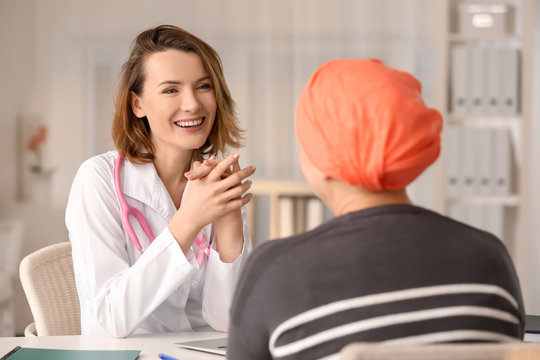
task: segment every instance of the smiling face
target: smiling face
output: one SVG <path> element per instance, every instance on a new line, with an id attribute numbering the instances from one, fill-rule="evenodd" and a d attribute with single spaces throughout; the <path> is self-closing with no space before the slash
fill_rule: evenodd
<path id="1" fill-rule="evenodd" d="M 205 69 L 199 54 L 170 49 L 165 51 L 153 53 L 146 58 L 144 66 L 144 83 L 141 95 L 131 94 L 131 103 L 133 112 L 138 118 L 146 117 L 150 126 L 151 139 L 156 149 L 156 153 L 166 153 L 170 151 L 191 151 L 199 148 L 205 143 L 212 128 L 216 114 L 216 99 L 211 80 Z"/>

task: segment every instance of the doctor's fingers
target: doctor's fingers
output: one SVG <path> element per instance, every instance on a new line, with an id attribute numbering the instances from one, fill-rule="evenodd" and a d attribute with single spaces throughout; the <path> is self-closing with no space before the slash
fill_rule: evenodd
<path id="1" fill-rule="evenodd" d="M 240 170 L 242 170 L 241 169 L 238 157 L 237 159 L 236 157 L 236 161 L 233 162 L 232 166 L 229 166 L 224 172 L 221 177 L 222 179 L 227 177 L 232 174 Z"/>
<path id="2" fill-rule="evenodd" d="M 234 188 L 229 190 L 220 196 L 223 201 L 220 207 L 219 207 L 224 214 L 231 212 L 229 211 L 237 210 L 248 203 L 253 197 L 253 193 L 246 193 L 251 185 L 251 182 L 246 181 L 246 182 Z M 245 195 L 241 195 L 245 193 Z"/>
<path id="3" fill-rule="evenodd" d="M 234 199 L 239 199 L 242 195 L 246 193 L 252 185 L 252 181 L 251 180 L 247 180 L 235 186 L 228 189 L 222 195 L 226 202 Z"/>
<path id="4" fill-rule="evenodd" d="M 228 212 L 239 209 L 248 203 L 253 198 L 253 194 L 248 192 L 245 196 L 238 198 L 232 200 L 228 202 L 226 208 L 228 209 L 227 213 Z"/>
<path id="5" fill-rule="evenodd" d="M 222 179 L 219 183 L 219 188 L 224 192 L 239 185 L 248 177 L 254 174 L 257 169 L 253 166 L 249 166 L 245 168 L 236 171 L 230 175 L 226 178 Z"/>
<path id="6" fill-rule="evenodd" d="M 232 167 L 232 171 L 230 167 L 228 167 L 221 175 L 222 179 L 227 177 L 232 174 L 235 170 L 236 169 L 240 170 L 238 158 L 233 164 Z M 214 168 L 224 159 L 215 159 L 215 157 L 212 158 L 207 160 L 204 160 L 203 164 L 212 168 Z"/>
<path id="7" fill-rule="evenodd" d="M 219 162 L 208 176 L 210 178 L 214 180 L 218 180 L 225 177 L 231 173 L 231 167 L 234 163 L 238 161 L 239 154 L 235 152 L 228 156 L 219 161 Z"/>
<path id="8" fill-rule="evenodd" d="M 233 163 L 232 168 L 232 173 L 236 172 L 240 170 L 241 170 L 238 158 L 237 161 Z"/>
<path id="9" fill-rule="evenodd" d="M 206 160 L 202 163 L 198 162 L 194 162 L 193 169 L 185 173 L 184 175 L 188 180 L 193 181 L 201 179 L 209 175 L 221 160 L 211 159 L 213 160 Z M 222 179 L 227 177 L 233 173 L 234 169 L 239 169 L 238 160 L 233 165 L 233 170 L 227 168 L 221 175 Z"/>
<path id="10" fill-rule="evenodd" d="M 197 162 L 195 162 L 192 170 L 188 171 L 184 175 L 188 180 L 192 181 L 200 179 L 208 175 L 214 168 L 217 164 L 209 164 Z"/>
<path id="11" fill-rule="evenodd" d="M 192 181 L 200 179 L 208 175 L 215 167 L 221 160 L 216 160 L 215 155 L 211 155 L 210 159 L 204 159 L 203 162 L 197 161 L 193 161 L 193 165 L 191 170 L 183 174 L 187 179 Z"/>

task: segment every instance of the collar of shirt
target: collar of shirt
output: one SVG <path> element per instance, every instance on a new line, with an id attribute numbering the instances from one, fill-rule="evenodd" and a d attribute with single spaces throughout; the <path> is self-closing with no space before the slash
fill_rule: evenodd
<path id="1" fill-rule="evenodd" d="M 137 200 L 154 209 L 168 219 L 171 219 L 177 210 L 166 188 L 158 175 L 153 162 L 142 164 L 134 164 L 129 161 L 124 160 L 121 170 L 121 183 L 122 193 L 127 196 Z M 188 187 L 189 180 L 184 191 L 184 195 Z"/>

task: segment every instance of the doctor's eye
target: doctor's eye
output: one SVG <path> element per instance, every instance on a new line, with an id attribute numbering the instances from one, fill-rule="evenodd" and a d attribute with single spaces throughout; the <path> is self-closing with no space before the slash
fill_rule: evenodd
<path id="1" fill-rule="evenodd" d="M 178 91 L 174 88 L 167 88 L 169 89 L 165 89 L 163 92 L 163 93 L 168 94 L 176 93 Z"/>
<path id="2" fill-rule="evenodd" d="M 211 84 L 209 83 L 203 83 L 197 86 L 198 91 L 199 90 L 211 90 L 212 88 Z"/>

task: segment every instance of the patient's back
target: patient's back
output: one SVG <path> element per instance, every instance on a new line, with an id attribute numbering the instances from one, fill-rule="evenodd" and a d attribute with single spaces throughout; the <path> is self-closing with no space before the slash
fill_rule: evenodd
<path id="1" fill-rule="evenodd" d="M 463 341 L 503 341 L 523 338 L 524 313 L 519 283 L 511 260 L 502 242 L 491 234 L 460 223 L 425 209 L 409 205 L 388 205 L 350 213 L 332 220 L 312 231 L 286 239 L 267 242 L 258 248 L 251 256 L 240 280 L 233 305 L 228 350 L 231 359 L 265 358 L 296 359 L 313 359 L 335 354 L 345 345 L 352 342 L 388 341 L 414 344 Z"/>

